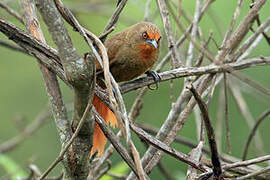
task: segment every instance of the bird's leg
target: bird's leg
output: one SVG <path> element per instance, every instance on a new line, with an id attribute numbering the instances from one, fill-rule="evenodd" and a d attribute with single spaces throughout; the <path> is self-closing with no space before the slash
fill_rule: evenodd
<path id="1" fill-rule="evenodd" d="M 148 87 L 151 91 L 152 90 L 157 90 L 159 85 L 159 83 L 161 79 L 161 76 L 155 71 L 149 70 L 144 73 L 148 76 L 154 77 L 153 78 L 154 80 L 156 85 L 155 88 L 152 88 L 149 84 Z"/>

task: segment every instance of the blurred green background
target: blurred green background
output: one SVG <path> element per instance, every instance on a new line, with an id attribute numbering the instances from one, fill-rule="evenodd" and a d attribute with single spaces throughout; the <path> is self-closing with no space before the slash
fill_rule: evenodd
<path id="1" fill-rule="evenodd" d="M 0 80 L 1 84 L 0 93 L 0 144 L 12 137 L 18 134 L 23 127 L 32 122 L 37 115 L 48 106 L 48 100 L 42 77 L 35 59 L 21 53 L 15 52 L 0 46 Z M 60 150 L 59 139 L 53 119 L 50 119 L 40 130 L 15 149 L 4 154 L 12 159 L 28 173 L 27 165 L 34 162 L 43 172 L 57 156 Z M 69 1 L 65 0 L 64 3 L 71 8 L 82 24 L 84 26 L 97 35 L 101 34 L 115 7 L 116 1 L 95 0 L 89 1 L 85 0 Z M 166 118 L 171 107 L 169 83 L 160 83 L 160 88 L 156 91 L 148 91 L 147 95 L 143 98 L 144 106 L 136 122 L 144 123 L 159 128 Z M 221 0 L 213 3 L 210 9 L 199 24 L 206 40 L 211 30 L 213 33 L 213 37 L 219 46 L 220 45 L 231 20 L 237 1 L 235 0 Z M 230 92 L 229 94 L 229 115 L 231 131 L 232 151 L 232 155 L 239 158 L 242 156 L 243 146 L 246 141 L 248 135 L 249 129 L 243 116 L 241 115 Z M 241 87 L 251 113 L 255 119 L 263 112 L 270 108 L 269 97 L 257 91 L 245 84 L 239 81 Z M 114 33 L 126 27 L 143 20 L 145 4 L 145 0 L 130 0 L 120 16 L 119 23 Z M 254 80 L 262 84 L 266 87 L 270 88 L 269 76 L 270 76 L 269 66 L 252 68 L 242 71 Z M 185 164 L 165 155 L 161 161 L 173 176 L 178 177 L 177 179 L 182 179 L 187 167 Z M 178 136 L 187 137 L 196 141 L 196 131 L 193 113 Z M 264 142 L 264 151 L 269 154 L 270 150 L 269 132 L 270 122 L 268 117 L 259 128 Z M 80 36 L 67 25 L 74 44 L 77 49 L 82 55 L 90 49 L 84 42 Z M 269 46 L 264 39 L 248 57 L 266 56 L 270 55 Z M 159 13 L 157 9 L 155 1 L 151 1 L 150 16 L 150 20 L 158 25 L 164 32 Z M 215 92 L 213 100 L 210 106 L 211 117 L 214 124 L 217 116 L 218 108 L 219 85 Z M 195 7 L 195 0 L 182 0 L 183 7 L 193 18 L 193 14 Z M 73 102 L 72 92 L 60 81 L 64 97 L 65 103 Z M 138 92 L 134 91 L 124 95 L 126 105 L 129 110 Z M 260 12 L 262 22 L 270 16 L 270 4 L 268 1 Z M 183 79 L 174 80 L 174 94 L 177 98 L 182 89 Z M 10 21 L 15 24 L 24 29 L 17 21 L 0 8 L 0 17 Z M 250 1 L 245 1 L 238 22 L 242 20 L 249 8 Z M 150 175 L 151 179 L 164 179 L 156 167 Z M 163 38 L 160 60 L 165 55 L 168 50 L 166 43 L 166 38 Z M 112 157 L 113 165 L 118 165 L 120 170 L 124 169 L 120 163 L 119 155 L 116 154 Z M 178 144 L 171 145 L 181 152 L 188 153 L 191 149 Z M 146 149 L 137 137 L 133 135 L 141 155 Z M 185 42 L 180 48 L 181 55 L 184 58 L 187 52 L 188 42 Z M 54 46 L 43 23 L 42 27 L 49 45 Z M 10 1 L 9 5 L 18 12 L 18 1 Z M 212 40 L 209 49 L 215 56 L 217 49 Z M 0 165 L 0 178 L 6 178 L 7 172 Z M 174 32 L 178 39 L 182 34 L 172 22 Z M 59 164 L 50 175 L 58 175 L 61 167 Z M 252 145 L 249 152 L 248 157 L 251 158 L 256 156 Z M 222 140 L 223 147 L 222 151 L 225 152 L 225 138 Z M 187 23 L 181 16 L 181 19 L 187 28 Z M 6 39 L 4 35 L 0 33 L 0 39 Z M 168 65 L 163 71 L 169 69 Z M 208 59 L 204 61 L 208 64 Z"/>

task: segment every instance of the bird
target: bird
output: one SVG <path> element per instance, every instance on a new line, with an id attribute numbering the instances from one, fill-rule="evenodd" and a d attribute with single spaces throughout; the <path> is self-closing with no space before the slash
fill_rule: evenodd
<path id="1" fill-rule="evenodd" d="M 150 22 L 144 22 L 144 21 L 133 25 L 113 35 L 108 39 L 104 42 L 107 52 L 109 60 L 109 68 L 116 82 L 120 82 L 129 81 L 145 73 L 148 75 L 152 76 L 156 80 L 160 79 L 157 73 L 151 70 L 153 66 L 158 59 L 160 46 L 161 34 L 159 28 L 154 24 Z M 117 119 L 115 115 L 107 105 L 96 95 L 94 95 L 93 100 L 93 104 L 97 111 L 107 124 L 109 124 L 113 127 L 118 127 Z M 97 156 L 99 157 L 103 155 L 105 145 L 107 140 L 105 136 L 97 123 L 95 123 L 92 148 L 91 149 L 91 156 L 97 151 Z M 97 82 L 102 88 L 105 88 L 104 79 L 101 66 L 98 62 L 96 62 Z"/>

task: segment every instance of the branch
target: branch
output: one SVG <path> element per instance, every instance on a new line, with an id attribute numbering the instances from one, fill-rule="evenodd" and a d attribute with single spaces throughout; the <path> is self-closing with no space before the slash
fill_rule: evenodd
<path id="1" fill-rule="evenodd" d="M 251 131 L 248 137 L 248 139 L 245 145 L 243 154 L 242 159 L 245 160 L 247 155 L 248 149 L 252 139 L 253 138 L 255 134 L 257 129 L 264 119 L 268 116 L 269 116 L 270 112 L 270 110 L 265 111 L 260 117 L 259 117 Z"/>
<path id="2" fill-rule="evenodd" d="M 164 0 L 157 0 L 157 2 L 160 12 L 162 20 L 164 27 L 168 42 L 168 46 L 172 53 L 171 52 L 172 63 L 173 69 L 182 66 L 183 64 L 181 61 L 180 56 L 178 52 L 176 47 L 174 38 L 173 38 L 171 25 L 168 14 L 169 14 Z"/>
<path id="3" fill-rule="evenodd" d="M 187 85 L 187 87 L 192 93 L 197 102 L 202 114 L 203 119 L 205 124 L 205 127 L 207 131 L 207 135 L 210 148 L 211 152 L 211 158 L 213 166 L 214 179 L 221 179 L 221 177 L 222 171 L 218 153 L 217 148 L 215 137 L 214 130 L 211 123 L 210 116 L 209 118 L 207 107 L 198 93 L 192 85 Z"/>
<path id="4" fill-rule="evenodd" d="M 89 112 L 92 106 L 92 101 L 90 101 L 87 105 L 87 106 L 79 123 L 76 130 L 72 136 L 66 144 L 62 149 L 59 155 L 56 159 L 49 167 L 39 178 L 39 180 L 40 180 L 44 179 L 55 166 L 61 161 L 62 161 L 64 156 L 66 152 L 72 144 L 73 143 L 75 139 L 78 135 L 80 131 L 83 126 L 84 123 L 87 118 L 88 115 L 89 117 Z"/>
<path id="5" fill-rule="evenodd" d="M 227 72 L 232 69 L 234 70 L 238 70 L 242 69 L 259 65 L 263 65 L 270 64 L 270 57 L 262 57 L 258 58 L 246 59 L 242 61 L 241 62 L 229 63 L 222 65 L 214 65 L 212 64 L 207 66 L 186 68 L 186 67 L 163 72 L 159 74 L 161 78 L 160 82 L 171 80 L 169 79 L 181 78 L 189 76 L 200 76 L 206 74 L 212 74 L 216 73 Z M 132 90 L 135 90 L 142 87 L 150 85 L 155 83 L 152 77 L 143 77 L 145 78 L 140 78 L 133 81 L 121 84 L 121 91 L 122 93 L 126 93 Z"/>
<path id="6" fill-rule="evenodd" d="M 257 171 L 244 176 L 236 178 L 236 180 L 243 180 L 257 176 L 267 172 L 270 171 L 270 166 L 267 167 Z"/>
<path id="7" fill-rule="evenodd" d="M 208 170 L 208 168 L 206 167 L 198 161 L 195 161 L 187 155 L 177 151 L 174 149 L 168 146 L 164 143 L 153 137 L 145 132 L 145 131 L 131 123 L 130 126 L 133 131 L 142 139 L 151 145 L 162 151 L 175 158 L 190 165 L 191 166 L 203 172 L 207 172 Z"/>
<path id="8" fill-rule="evenodd" d="M 95 120 L 98 124 L 102 130 L 104 134 L 112 144 L 114 147 L 132 170 L 136 175 L 138 177 L 137 171 L 136 167 L 128 153 L 122 145 L 119 140 L 110 129 L 107 125 L 106 123 L 99 115 L 95 110 L 94 112 L 96 117 Z"/>
<path id="9" fill-rule="evenodd" d="M 51 105 L 54 118 L 57 125 L 58 131 L 61 138 L 61 143 L 62 143 L 66 142 L 69 137 L 71 136 L 70 131 L 71 133 L 70 125 L 68 121 L 67 115 L 67 111 L 62 100 L 62 97 L 60 88 L 57 79 L 56 75 L 47 68 L 47 67 L 40 63 L 39 66 L 43 76 L 43 78 L 45 82 L 47 92 Z M 21 8 L 23 13 L 22 15 L 23 21 L 28 31 L 36 38 L 43 43 L 46 44 L 46 42 L 38 21 L 34 4 L 32 0 L 21 0 Z M 46 60 L 45 58 L 42 60 Z"/>
<path id="10" fill-rule="evenodd" d="M 242 22 L 240 23 L 231 37 L 227 42 L 222 45 L 221 49 L 216 57 L 216 62 L 223 62 L 225 58 L 227 55 L 235 50 L 241 42 L 247 33 L 249 29 L 252 25 L 258 12 L 262 7 L 265 4 L 266 0 L 259 0 L 255 2 L 254 5 L 249 11 Z"/>
<path id="11" fill-rule="evenodd" d="M 73 128 L 76 129 L 78 125 L 84 114 L 84 111 L 88 105 L 88 102 L 92 102 L 95 84 L 95 65 L 93 60 L 90 56 L 86 56 L 85 59 L 79 56 L 79 55 L 72 43 L 69 35 L 64 25 L 62 18 L 55 5 L 54 1 L 48 0 L 36 0 L 36 4 L 51 35 L 53 40 L 57 47 L 60 59 L 64 69 L 64 72 L 69 83 L 72 85 L 74 93 L 74 101 Z M 65 169 L 65 178 L 85 179 L 87 177 L 89 170 L 89 153 L 91 148 L 93 131 L 92 121 L 90 111 L 87 111 L 86 119 L 82 125 L 74 142 L 67 154 L 69 156 L 63 158 L 70 163 L 64 163 Z M 75 153 L 76 155 L 76 160 L 75 157 Z"/>
<path id="12" fill-rule="evenodd" d="M 244 161 L 236 162 L 231 164 L 227 164 L 221 167 L 225 170 L 228 170 L 235 167 L 246 166 L 252 165 L 253 164 L 262 162 L 267 161 L 269 161 L 270 159 L 270 155 L 267 155 L 263 156 L 256 158 Z"/>
<path id="13" fill-rule="evenodd" d="M 0 3 L 0 7 L 7 11 L 8 13 L 14 17 L 23 24 L 24 24 L 23 18 L 15 11 L 9 7 L 5 3 L 1 2 Z"/>

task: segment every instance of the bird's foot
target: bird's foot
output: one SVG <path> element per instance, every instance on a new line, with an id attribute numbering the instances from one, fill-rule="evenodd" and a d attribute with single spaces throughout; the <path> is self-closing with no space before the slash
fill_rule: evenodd
<path id="1" fill-rule="evenodd" d="M 154 77 L 153 78 L 155 82 L 156 85 L 153 89 L 149 84 L 148 87 L 151 91 L 152 90 L 157 90 L 159 86 L 159 83 L 161 79 L 161 76 L 155 71 L 149 70 L 144 73 L 148 76 Z"/>

